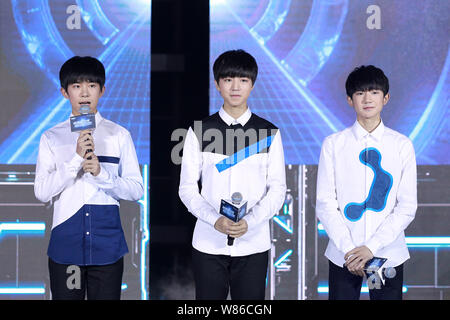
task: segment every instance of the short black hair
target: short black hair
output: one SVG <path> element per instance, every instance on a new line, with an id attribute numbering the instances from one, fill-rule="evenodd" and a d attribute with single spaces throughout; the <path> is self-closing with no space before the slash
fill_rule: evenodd
<path id="1" fill-rule="evenodd" d="M 74 83 L 86 81 L 98 83 L 102 89 L 105 83 L 105 69 L 102 63 L 97 59 L 93 57 L 88 56 L 82 57 L 78 56 L 74 56 L 65 62 L 62 66 L 59 73 L 60 83 L 61 87 L 67 91 L 68 86 Z"/>
<path id="2" fill-rule="evenodd" d="M 251 79 L 253 86 L 256 80 L 258 72 L 258 67 L 255 58 L 244 50 L 241 49 L 237 50 L 233 50 L 227 51 L 223 53 L 214 61 L 213 70 L 214 78 L 218 83 L 221 78 L 232 77 L 247 77 Z"/>
<path id="3" fill-rule="evenodd" d="M 345 85 L 347 96 L 351 98 L 356 91 L 360 91 L 381 90 L 385 96 L 389 91 L 389 80 L 381 69 L 371 65 L 366 66 L 362 65 L 360 67 L 356 67 L 349 75 L 346 81 Z"/>

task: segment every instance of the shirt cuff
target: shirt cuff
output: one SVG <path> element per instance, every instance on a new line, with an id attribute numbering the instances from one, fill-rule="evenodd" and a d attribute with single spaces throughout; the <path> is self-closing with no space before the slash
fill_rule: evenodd
<path id="1" fill-rule="evenodd" d="M 213 209 L 212 209 L 211 213 L 205 216 L 205 221 L 209 224 L 214 227 L 215 225 L 215 224 L 220 217 L 222 217 L 222 215 L 218 213 Z"/>
<path id="2" fill-rule="evenodd" d="M 250 212 L 242 218 L 242 219 L 246 220 L 248 229 L 249 230 L 253 229 L 256 224 L 257 224 L 255 220 L 256 219 L 254 215 L 253 208 L 251 212 Z"/>
<path id="3" fill-rule="evenodd" d="M 74 171 L 78 171 L 81 167 L 84 160 L 84 159 L 75 152 L 74 156 L 72 158 L 68 163 L 68 166 L 74 170 Z"/>
<path id="4" fill-rule="evenodd" d="M 254 228 L 258 225 L 267 221 L 270 221 L 273 217 L 267 220 L 266 217 L 270 216 L 269 215 L 268 211 L 270 211 L 265 207 L 261 206 L 260 204 L 255 204 L 243 218 L 244 219 L 246 220 L 247 224 L 249 230 Z"/>
<path id="5" fill-rule="evenodd" d="M 110 173 L 104 168 L 100 165 L 100 173 L 96 176 L 93 175 L 89 173 L 85 175 L 89 181 L 94 184 L 98 187 L 104 189 L 108 189 L 113 187 L 113 182 L 112 182 Z"/>
<path id="6" fill-rule="evenodd" d="M 106 169 L 104 168 L 100 165 L 100 173 L 96 176 L 91 176 L 95 179 L 93 180 L 102 181 L 106 181 L 110 179 L 110 176 Z"/>

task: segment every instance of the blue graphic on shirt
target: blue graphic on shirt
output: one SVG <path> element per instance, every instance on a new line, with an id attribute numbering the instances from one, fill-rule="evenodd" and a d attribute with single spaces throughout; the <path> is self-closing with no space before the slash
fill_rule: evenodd
<path id="1" fill-rule="evenodd" d="M 346 205 L 344 211 L 345 217 L 351 221 L 358 221 L 366 210 L 371 210 L 376 212 L 380 212 L 385 208 L 387 199 L 392 186 L 393 180 L 392 175 L 386 171 L 381 166 L 381 153 L 375 148 L 367 148 L 360 152 L 359 158 L 362 163 L 372 169 L 374 173 L 374 178 L 372 182 L 368 197 L 363 203 L 350 203 Z"/>
<path id="2" fill-rule="evenodd" d="M 115 164 L 119 164 L 120 160 L 121 159 L 117 157 L 105 156 L 98 156 L 98 161 L 101 162 L 111 163 Z"/>
<path id="3" fill-rule="evenodd" d="M 226 158 L 216 164 L 216 167 L 219 172 L 220 173 L 225 170 L 237 164 L 243 160 L 255 154 L 260 153 L 263 149 L 269 148 L 274 138 L 274 134 L 273 136 L 269 136 L 247 147 L 242 149 Z"/>

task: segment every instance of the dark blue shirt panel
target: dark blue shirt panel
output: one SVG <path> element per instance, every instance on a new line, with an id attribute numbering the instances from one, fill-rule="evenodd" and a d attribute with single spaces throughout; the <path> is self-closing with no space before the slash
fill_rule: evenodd
<path id="1" fill-rule="evenodd" d="M 122 228 L 120 219 L 119 208 L 117 205 L 85 205 L 67 220 L 54 228 L 51 233 L 48 251 L 48 256 L 54 261 L 61 264 L 71 264 L 83 266 L 90 265 L 102 265 L 111 264 L 115 262 L 127 253 L 128 249 Z"/>

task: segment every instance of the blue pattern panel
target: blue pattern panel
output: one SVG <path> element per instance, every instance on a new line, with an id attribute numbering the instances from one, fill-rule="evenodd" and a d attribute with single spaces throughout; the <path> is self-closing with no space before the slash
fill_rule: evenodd
<path id="1" fill-rule="evenodd" d="M 381 166 L 381 153 L 375 148 L 367 148 L 360 152 L 359 158 L 362 163 L 372 169 L 374 176 L 370 189 L 369 194 L 365 201 L 361 203 L 350 203 L 345 206 L 344 213 L 347 219 L 351 221 L 358 221 L 366 210 L 370 210 L 378 212 L 382 211 L 385 208 L 387 199 L 392 186 L 393 180 L 392 175 L 386 171 Z"/>

